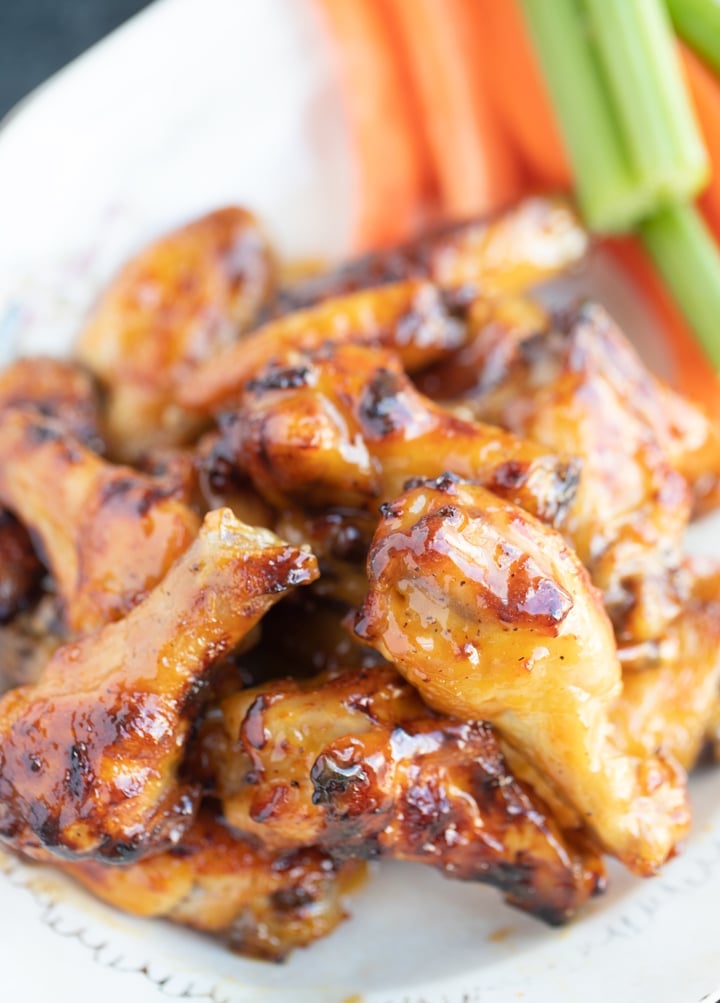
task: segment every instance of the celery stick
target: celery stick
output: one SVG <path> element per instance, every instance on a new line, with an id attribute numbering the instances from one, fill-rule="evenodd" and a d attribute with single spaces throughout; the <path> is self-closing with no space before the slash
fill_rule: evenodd
<path id="1" fill-rule="evenodd" d="M 720 369 L 720 254 L 713 238 L 696 209 L 688 204 L 666 210 L 647 220 L 640 226 L 640 233 L 645 245 L 708 356 L 716 369 Z"/>
<path id="2" fill-rule="evenodd" d="M 658 206 L 694 197 L 707 180 L 709 172 L 708 160 L 681 73 L 673 39 L 670 19 L 661 0 L 583 0 L 600 66 L 630 160 L 639 174 L 655 192 Z"/>
<path id="3" fill-rule="evenodd" d="M 720 72 L 720 0 L 666 0 L 670 15 L 678 34 L 717 71 Z"/>
<path id="4" fill-rule="evenodd" d="M 588 225 L 596 232 L 626 230 L 655 207 L 654 196 L 629 161 L 587 33 L 579 0 L 521 0 L 531 34 L 549 89 L 572 164 L 581 209 Z"/>

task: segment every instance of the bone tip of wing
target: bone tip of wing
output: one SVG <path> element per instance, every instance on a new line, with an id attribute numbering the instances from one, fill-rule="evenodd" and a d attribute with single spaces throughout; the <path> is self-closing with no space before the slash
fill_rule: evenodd
<path id="1" fill-rule="evenodd" d="M 251 555 L 264 551 L 280 553 L 284 564 L 288 565 L 287 587 L 311 583 L 320 576 L 317 559 L 307 544 L 298 547 L 292 546 L 266 527 L 252 526 L 241 521 L 228 506 L 207 512 L 200 531 L 201 537 L 206 541 L 210 541 L 230 551 L 244 551 Z"/>

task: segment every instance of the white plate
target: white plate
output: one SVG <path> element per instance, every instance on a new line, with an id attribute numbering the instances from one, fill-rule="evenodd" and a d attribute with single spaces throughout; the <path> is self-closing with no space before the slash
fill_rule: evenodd
<path id="1" fill-rule="evenodd" d="M 329 55 L 306 0 L 162 0 L 37 92 L 9 121 L 0 135 L 0 355 L 39 350 L 64 351 L 99 286 L 124 256 L 162 229 L 225 202 L 243 202 L 261 213 L 284 254 L 336 256 L 348 247 L 353 213 L 350 146 Z M 0 856 L 0 991 L 2 1000 L 123 1003 L 156 1003 L 164 997 L 222 1003 L 501 1003 L 519 999 L 542 1003 L 651 1000 L 655 1003 L 715 1003 L 720 997 L 720 773 L 693 778 L 696 826 L 685 851 L 657 878 L 643 883 L 612 866 L 612 889 L 567 930 L 551 930 L 504 906 L 493 889 L 451 882 L 417 866 L 385 865 L 350 903 L 353 918 L 328 938 L 279 967 L 236 958 L 211 941 L 161 923 L 133 920 L 100 905 L 48 869 L 23 867 L 9 857 Z M 595 291 L 608 302 L 647 353 L 652 354 L 652 330 L 619 274 L 600 261 L 573 288 Z M 720 554 L 720 521 L 700 529 L 694 545 Z"/>

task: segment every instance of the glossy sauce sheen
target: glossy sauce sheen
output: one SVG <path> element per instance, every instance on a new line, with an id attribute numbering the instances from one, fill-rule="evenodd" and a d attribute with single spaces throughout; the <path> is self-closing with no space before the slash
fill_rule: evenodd
<path id="1" fill-rule="evenodd" d="M 10 691 L 0 702 L 0 835 L 18 849 L 42 859 L 49 853 L 71 858 L 92 857 L 114 861 L 133 859 L 177 841 L 192 820 L 200 788 L 178 777 L 183 745 L 199 708 L 197 700 L 214 660 L 232 649 L 288 588 L 310 581 L 318 574 L 313 556 L 289 547 L 268 531 L 248 529 L 227 510 L 209 514 L 197 540 L 173 567 L 165 581 L 122 621 L 57 652 L 38 684 Z"/>

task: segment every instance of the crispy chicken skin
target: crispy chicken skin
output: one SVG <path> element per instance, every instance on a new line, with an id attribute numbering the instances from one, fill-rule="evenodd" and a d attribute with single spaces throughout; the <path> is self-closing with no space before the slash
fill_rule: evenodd
<path id="1" fill-rule="evenodd" d="M 289 351 L 312 351 L 328 342 L 353 343 L 390 348 L 399 355 L 409 372 L 422 368 L 462 344 L 468 336 L 468 305 L 452 293 L 446 293 L 425 280 L 409 280 L 381 288 L 359 291 L 268 322 L 241 343 L 232 346 L 203 365 L 179 386 L 178 398 L 183 406 L 202 413 L 216 411 L 239 397 L 245 386 L 270 364 L 286 357 Z M 474 308 L 473 314 L 482 316 L 485 304 L 481 300 Z"/>
<path id="2" fill-rule="evenodd" d="M 41 415 L 56 419 L 69 434 L 95 452 L 102 452 L 104 447 L 101 429 L 100 400 L 97 388 L 89 373 L 74 362 L 41 356 L 18 359 L 0 371 L 0 412 L 11 407 L 34 411 Z"/>
<path id="3" fill-rule="evenodd" d="M 274 265 L 270 250 L 255 218 L 242 208 L 226 208 L 209 214 L 169 234 L 143 250 L 123 268 L 101 298 L 75 346 L 78 358 L 99 378 L 108 393 L 106 425 L 111 452 L 123 459 L 134 458 L 150 446 L 182 443 L 198 429 L 197 419 L 184 412 L 175 401 L 177 385 L 199 364 L 228 346 L 251 326 L 274 281 Z"/>
<path id="4" fill-rule="evenodd" d="M 527 199 L 511 209 L 486 219 L 453 224 L 402 246 L 374 253 L 351 262 L 318 277 L 309 278 L 281 291 L 273 306 L 278 312 L 303 308 L 330 297 L 409 278 L 428 278 L 442 287 L 470 289 L 493 295 L 513 293 L 548 279 L 566 270 L 582 258 L 587 249 L 588 239 L 570 205 L 561 198 L 536 198 Z"/>
<path id="5" fill-rule="evenodd" d="M 631 754 L 611 725 L 608 713 L 621 691 L 621 672 L 610 623 L 584 568 L 560 535 L 520 509 L 480 488 L 446 478 L 414 488 L 386 507 L 368 558 L 369 596 L 356 618 L 355 630 L 361 640 L 375 645 L 412 683 L 431 707 L 467 720 L 487 720 L 537 768 L 577 812 L 602 846 L 639 874 L 652 874 L 667 858 L 688 829 L 689 817 L 684 773 L 672 759 Z"/>
<path id="6" fill-rule="evenodd" d="M 0 504 L 10 510 L 33 535 L 54 578 L 69 632 L 83 634 L 124 615 L 158 582 L 194 538 L 199 524 L 198 517 L 183 503 L 169 496 L 162 483 L 127 467 L 111 465 L 69 436 L 62 425 L 27 410 L 0 410 Z"/>
<path id="7" fill-rule="evenodd" d="M 282 961 L 293 949 L 305 946 L 330 933 L 346 916 L 342 899 L 362 878 L 363 864 L 358 861 L 336 862 L 326 854 L 312 847 L 275 853 L 244 837 L 234 834 L 206 807 L 176 847 L 124 867 L 112 867 L 92 860 L 63 865 L 63 869 L 103 900 L 127 912 L 146 917 L 161 917 L 222 938 L 230 948 L 243 954 L 274 961 Z"/>
<path id="8" fill-rule="evenodd" d="M 574 461 L 554 454 L 493 427 L 459 419 L 416 392 L 394 355 L 364 346 L 329 344 L 312 355 L 295 355 L 291 363 L 268 370 L 249 386 L 240 408 L 219 418 L 229 450 L 248 472 L 258 490 L 279 508 L 293 502 L 314 506 L 376 507 L 399 493 L 409 477 L 435 477 L 447 470 L 481 483 L 551 523 L 561 520 L 574 491 L 579 471 Z"/>
<path id="9" fill-rule="evenodd" d="M 643 640 L 661 637 L 668 623 L 678 614 L 684 596 L 682 574 L 682 539 L 690 515 L 691 499 L 683 473 L 700 480 L 701 471 L 712 468 L 713 434 L 704 416 L 652 376 L 603 308 L 589 303 L 566 316 L 556 317 L 553 326 L 535 337 L 518 340 L 509 329 L 504 343 L 501 334 L 477 374 L 480 392 L 466 399 L 468 412 L 479 419 L 493 422 L 552 449 L 581 457 L 584 468 L 563 529 L 602 593 L 621 640 Z"/>
<path id="10" fill-rule="evenodd" d="M 626 737 L 628 747 L 640 754 L 652 755 L 658 748 L 673 756 L 687 771 L 693 767 L 701 751 L 712 718 L 720 681 L 720 570 L 702 572 L 694 581 L 690 599 L 668 630 L 662 645 L 658 646 L 656 660 L 641 671 L 625 673 L 622 692 L 612 712 L 613 725 Z"/>
<path id="11" fill-rule="evenodd" d="M 388 857 L 431 864 L 449 877 L 486 882 L 499 888 L 512 904 L 555 924 L 566 920 L 592 894 L 603 886 L 604 869 L 598 854 L 574 833 L 562 833 L 539 798 L 510 774 L 490 726 L 438 717 L 425 707 L 414 690 L 388 665 L 325 674 L 305 681 L 284 679 L 228 697 L 222 704 L 229 745 L 216 744 L 213 752 L 227 821 L 279 850 L 313 842 L 337 856 Z"/>
<path id="12" fill-rule="evenodd" d="M 64 646 L 53 656 L 37 684 L 9 691 L 0 701 L 0 838 L 31 856 L 89 857 L 114 862 L 133 860 L 177 841 L 193 819 L 198 786 L 177 776 L 185 742 L 200 705 L 200 695 L 213 663 L 236 646 L 267 611 L 289 588 L 312 581 L 317 573 L 315 558 L 284 543 L 269 531 L 246 527 L 226 509 L 208 514 L 195 542 L 151 593 L 123 619 L 78 642 Z"/>

